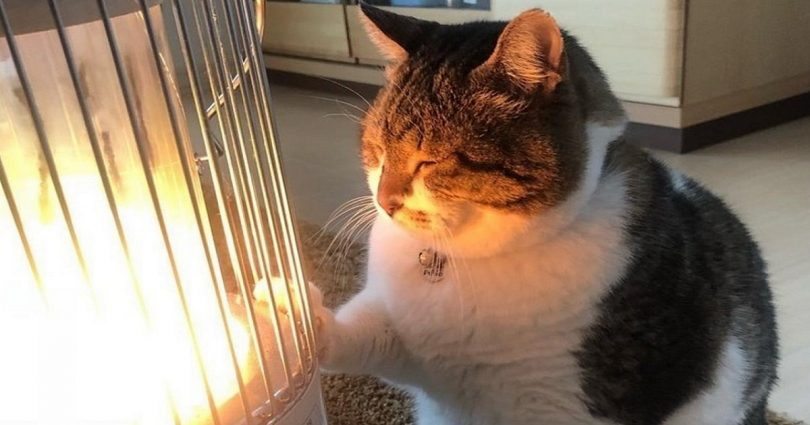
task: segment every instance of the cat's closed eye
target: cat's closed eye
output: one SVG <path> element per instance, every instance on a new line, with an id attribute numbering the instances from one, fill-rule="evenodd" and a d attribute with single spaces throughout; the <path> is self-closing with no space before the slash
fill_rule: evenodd
<path id="1" fill-rule="evenodd" d="M 416 171 L 417 174 L 421 172 L 426 171 L 433 167 L 433 166 L 437 165 L 438 161 L 422 161 L 417 164 Z"/>

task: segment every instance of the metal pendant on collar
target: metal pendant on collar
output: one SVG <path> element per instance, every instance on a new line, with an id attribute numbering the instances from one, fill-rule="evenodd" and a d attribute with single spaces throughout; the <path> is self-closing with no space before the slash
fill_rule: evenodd
<path id="1" fill-rule="evenodd" d="M 423 250 L 419 253 L 418 259 L 419 263 L 422 268 L 422 274 L 425 279 L 426 280 L 431 283 L 436 283 L 441 281 L 444 276 L 444 270 L 447 260 L 446 256 L 432 249 L 428 248 Z"/>

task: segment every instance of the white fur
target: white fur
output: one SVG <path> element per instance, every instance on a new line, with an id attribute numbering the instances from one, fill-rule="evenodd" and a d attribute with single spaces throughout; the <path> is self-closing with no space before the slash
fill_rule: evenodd
<path id="1" fill-rule="evenodd" d="M 750 407 L 745 403 L 744 394 L 751 370 L 748 362 L 737 338 L 731 337 L 727 342 L 717 370 L 715 372 L 713 385 L 690 402 L 680 408 L 669 418 L 665 421 L 664 425 L 739 425 Z"/>
<path id="2" fill-rule="evenodd" d="M 402 366 L 386 377 L 395 382 L 417 388 L 419 423 L 424 425 L 469 424 L 602 423 L 590 417 L 581 401 L 577 367 L 571 351 L 580 344 L 581 334 L 593 321 L 593 306 L 623 270 L 627 252 L 623 245 L 621 225 L 624 211 L 622 176 L 611 176 L 592 200 L 593 209 L 587 211 L 562 235 L 517 251 L 469 260 L 461 258 L 441 283 L 430 284 L 422 280 L 416 258 L 424 243 L 405 235 L 401 229 L 385 218 L 377 222 L 371 236 L 368 285 L 363 292 L 385 305 L 391 326 L 403 351 L 409 353 Z M 340 322 L 344 313 L 342 309 L 337 316 Z"/>
<path id="3" fill-rule="evenodd" d="M 322 363 L 328 370 L 379 375 L 407 389 L 415 396 L 419 425 L 450 425 L 609 424 L 590 415 L 582 400 L 578 366 L 572 352 L 580 346 L 583 332 L 594 322 L 597 303 L 623 273 L 630 255 L 622 230 L 626 219 L 625 176 L 620 173 L 604 175 L 602 167 L 609 143 L 622 133 L 624 125 L 608 126 L 593 123 L 588 126 L 589 158 L 579 189 L 562 204 L 531 219 L 486 210 L 456 211 L 452 220 L 473 223 L 438 245 L 452 258 L 443 281 L 434 284 L 424 281 L 416 256 L 431 240 L 407 230 L 382 213 L 375 223 L 370 236 L 367 283 L 364 289 L 334 316 L 320 307 Z M 706 400 L 679 412 L 668 425 L 711 423 L 721 422 L 683 422 L 690 419 L 702 420 L 701 412 L 712 402 L 725 403 L 720 411 L 741 407 L 734 400 L 723 395 L 735 391 L 738 347 L 732 346 L 726 356 L 733 365 L 718 372 L 717 387 L 708 390 Z M 412 199 L 405 200 L 432 214 L 429 196 L 417 178 Z M 379 169 L 369 171 L 369 184 L 374 193 L 379 177 Z"/>
<path id="4" fill-rule="evenodd" d="M 670 177 L 673 187 L 676 191 L 685 192 L 687 187 L 686 186 L 688 179 L 682 174 L 676 170 L 670 169 L 669 171 Z"/>

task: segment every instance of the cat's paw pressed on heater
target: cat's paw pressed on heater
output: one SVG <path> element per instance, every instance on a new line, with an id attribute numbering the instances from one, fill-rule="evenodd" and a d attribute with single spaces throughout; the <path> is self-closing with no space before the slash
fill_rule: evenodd
<path id="1" fill-rule="evenodd" d="M 334 313 L 323 305 L 323 295 L 320 289 L 314 284 L 308 282 L 311 309 L 312 311 L 316 345 L 319 362 L 322 367 L 329 365 L 329 357 L 334 319 Z"/>

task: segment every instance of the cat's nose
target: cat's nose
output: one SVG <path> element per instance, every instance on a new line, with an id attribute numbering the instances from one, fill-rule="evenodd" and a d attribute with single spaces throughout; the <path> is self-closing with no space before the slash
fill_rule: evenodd
<path id="1" fill-rule="evenodd" d="M 387 214 L 391 217 L 400 209 L 403 207 L 403 201 L 401 195 L 394 195 L 382 193 L 378 193 L 377 198 L 378 203 Z"/>
<path id="2" fill-rule="evenodd" d="M 380 179 L 377 190 L 377 202 L 386 213 L 392 217 L 400 209 L 404 206 L 405 198 L 410 191 L 410 176 L 404 173 L 384 168 L 381 173 Z"/>

